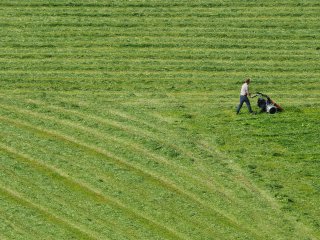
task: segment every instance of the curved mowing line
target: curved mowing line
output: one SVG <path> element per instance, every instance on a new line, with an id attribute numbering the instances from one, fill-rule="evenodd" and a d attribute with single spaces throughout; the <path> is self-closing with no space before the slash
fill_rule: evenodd
<path id="1" fill-rule="evenodd" d="M 7 169 L 9 175 L 10 174 L 13 178 L 11 179 L 16 179 L 18 178 L 22 180 L 25 184 L 26 182 L 28 186 L 34 186 L 34 188 L 42 190 L 43 190 L 44 193 L 47 190 L 40 185 L 38 186 L 36 185 L 28 179 L 24 177 L 18 176 L 16 176 L 16 174 L 14 172 Z M 119 224 L 115 223 L 111 221 L 108 221 L 104 219 L 99 218 L 98 220 L 99 220 L 98 222 L 106 224 L 109 226 L 112 225 L 112 228 L 109 230 L 119 229 L 117 230 L 122 229 L 118 232 L 124 232 L 128 231 L 123 228 L 120 228 Z M 47 175 L 48 173 L 43 169 L 36 166 L 32 165 L 33 168 L 42 172 Z M 76 208 L 77 210 L 82 209 L 83 211 L 81 212 L 86 212 L 86 208 L 85 208 L 82 206 L 77 205 Z M 127 234 L 127 236 L 132 236 L 133 233 L 131 231 L 131 234 Z M 61 203 L 61 199 L 54 201 Z M 50 199 L 57 199 L 54 197 Z M 97 217 L 95 217 L 95 220 L 97 220 Z M 68 202 L 64 201 L 66 203 L 68 204 Z M 71 205 L 75 205 L 74 203 Z M 137 239 L 136 237 L 135 239 Z"/>
<path id="2" fill-rule="evenodd" d="M 257 193 L 258 193 L 258 195 L 263 197 L 271 206 L 274 209 L 279 209 L 279 208 L 278 204 L 277 206 L 275 200 L 264 191 L 251 183 L 248 178 L 246 178 L 241 169 L 237 166 L 232 166 L 232 170 L 233 168 L 236 172 L 241 173 L 239 177 L 241 177 L 240 179 L 238 178 L 235 180 L 240 180 L 243 185 L 247 190 L 251 192 L 253 191 Z M 130 116 L 130 119 L 133 120 L 140 122 L 142 122 L 148 126 L 153 128 L 153 129 L 157 130 L 161 129 L 161 128 L 153 126 L 149 122 L 147 123 L 144 121 L 140 121 L 138 120 L 134 117 Z M 213 151 L 209 151 L 209 153 L 212 153 L 217 154 L 220 156 L 221 156 L 220 151 L 219 153 L 216 149 L 213 153 Z M 121 115 L 123 117 L 129 115 L 122 113 L 118 114 Z M 188 155 L 192 155 L 191 151 L 190 153 L 189 151 Z M 223 157 L 223 159 L 227 159 L 229 158 Z M 207 168 L 203 167 L 204 170 L 207 170 L 205 169 Z M 185 152 L 188 150 L 184 150 Z M 205 148 L 204 148 L 205 150 L 207 149 Z M 112 111 L 115 112 L 117 111 Z"/>
<path id="3" fill-rule="evenodd" d="M 250 190 L 252 190 L 252 188 L 248 188 L 249 187 L 248 184 L 245 184 L 245 186 Z"/>
<path id="4" fill-rule="evenodd" d="M 235 172 L 241 173 L 241 179 L 242 179 L 247 181 L 241 181 L 241 182 L 246 189 L 251 192 L 253 189 L 252 183 L 249 184 L 249 180 L 244 176 L 242 171 L 238 171 L 241 169 L 237 168 L 236 170 L 233 166 L 233 169 L 237 171 Z M 133 120 L 144 123 L 146 125 L 158 131 L 161 127 L 160 128 L 153 125 L 144 121 L 140 121 L 135 117 L 131 116 L 131 120 Z M 180 147 L 174 145 L 180 152 L 184 152 L 188 157 L 193 158 L 194 158 L 193 154 L 187 150 Z M 88 116 L 84 114 L 71 110 L 65 110 L 66 112 L 70 112 L 74 114 L 77 114 L 84 117 L 89 117 L 94 119 L 97 120 L 96 118 L 100 118 L 101 117 L 98 117 Z M 266 197 L 268 196 L 266 195 L 263 197 L 270 203 L 273 208 L 275 208 L 274 204 L 274 200 L 270 197 Z M 204 173 L 209 171 L 206 167 L 202 165 L 202 168 L 201 168 Z M 164 144 L 168 144 L 158 138 L 156 139 L 160 141 Z M 260 188 L 260 190 L 254 192 L 260 192 L 259 196 L 262 193 Z M 122 113 L 121 115 L 123 116 L 127 116 L 127 114 Z M 210 151 L 210 153 L 218 154 L 217 153 L 219 152 L 214 152 Z M 58 107 L 50 107 L 52 108 L 59 109 Z M 104 123 L 106 120 L 101 118 L 102 119 L 99 120 L 103 120 Z M 207 181 L 205 185 L 209 186 Z M 151 133 L 150 135 L 148 134 L 150 138 L 151 138 Z M 239 180 L 238 178 L 234 180 Z M 225 157 L 222 159 L 226 159 Z M 117 111 L 112 110 L 115 112 Z M 154 139 L 154 134 L 153 137 Z"/>
<path id="5" fill-rule="evenodd" d="M 41 213 L 47 220 L 60 225 L 65 228 L 66 227 L 71 231 L 77 234 L 80 238 L 85 236 L 88 239 L 100 239 L 99 237 L 95 236 L 95 233 L 91 232 L 84 231 L 83 229 L 79 227 L 75 224 L 51 212 L 47 209 L 30 201 L 26 198 L 22 196 L 17 192 L 6 187 L 1 184 L 0 185 L 0 192 L 18 203 L 27 207 L 35 210 Z"/>
<path id="6" fill-rule="evenodd" d="M 242 231 L 246 233 L 254 231 L 247 229 L 238 223 L 236 219 L 232 216 L 212 207 L 212 206 L 203 201 L 193 194 L 180 188 L 173 183 L 151 172 L 130 163 L 129 163 L 122 159 L 109 153 L 102 149 L 79 141 L 71 137 L 62 134 L 56 131 L 49 131 L 17 120 L 13 120 L 2 116 L 0 116 L 0 120 L 6 121 L 11 123 L 19 127 L 34 131 L 60 140 L 76 146 L 88 151 L 90 153 L 97 154 L 102 156 L 116 163 L 139 173 L 148 177 L 163 186 L 170 189 L 175 192 L 188 198 L 196 203 L 201 205 L 208 209 L 211 209 L 216 216 L 221 219 L 220 223 L 222 223 L 228 226 L 233 226 Z"/>
<path id="7" fill-rule="evenodd" d="M 131 117 L 124 113 L 120 113 L 119 115 L 140 123 L 142 123 L 156 131 L 162 133 L 164 133 L 168 131 L 168 129 L 163 129 L 161 124 L 157 125 L 150 124 L 155 121 L 151 121 L 147 122 L 146 121 L 139 119 L 135 116 L 133 118 L 132 114 Z M 192 152 L 191 152 L 183 147 L 170 144 L 170 146 L 175 147 L 178 151 L 183 153 L 187 156 L 193 159 L 197 159 Z M 209 151 L 208 152 L 215 155 L 221 156 L 221 154 L 218 150 L 212 151 L 213 150 Z M 161 117 L 157 115 L 152 115 L 153 119 L 156 118 L 161 119 Z M 110 112 L 119 112 L 119 110 L 113 110 Z M 156 140 L 161 141 L 160 137 L 159 136 Z M 178 141 L 177 137 L 173 140 Z M 223 159 L 228 159 L 227 157 L 223 157 Z M 162 143 L 165 143 L 163 140 Z M 147 137 L 151 137 L 150 135 Z M 153 136 L 155 136 L 154 133 Z"/>
<path id="8" fill-rule="evenodd" d="M 257 191 L 261 197 L 262 195 L 270 204 L 273 208 L 279 208 L 279 205 L 274 204 L 277 202 L 274 199 L 261 189 L 254 185 L 245 176 L 243 172 L 239 166 L 235 167 L 235 163 L 233 161 L 233 164 L 229 166 L 236 171 L 235 172 L 241 173 L 241 175 L 240 175 L 244 181 L 242 181 L 242 182 L 248 191 L 249 189 L 250 193 L 254 188 L 256 193 Z M 151 124 L 142 120 L 140 120 L 135 117 L 130 116 L 131 120 L 141 122 L 150 127 L 156 131 L 158 131 L 162 128 L 160 123 L 159 125 L 160 127 Z M 221 157 L 222 153 L 216 150 L 208 150 L 209 146 L 206 144 L 207 145 L 202 144 L 203 149 L 207 151 L 212 154 L 220 156 L 221 159 L 225 159 L 229 160 L 229 158 L 225 156 Z M 193 152 L 190 152 L 186 149 L 179 147 L 180 152 L 182 152 L 188 156 L 188 157 L 195 158 L 192 153 Z M 206 172 L 207 169 L 204 165 L 202 169 Z M 121 113 L 121 115 L 125 117 L 128 114 Z M 166 129 L 162 131 L 168 131 L 168 129 Z M 152 122 L 154 121 L 149 121 Z"/>
<path id="9" fill-rule="evenodd" d="M 141 128 L 134 126 L 123 125 L 120 123 L 109 119 L 107 120 L 103 118 L 96 116 L 90 116 L 71 110 L 66 110 L 69 112 L 73 112 L 71 113 L 77 114 L 84 117 L 91 118 L 99 122 L 101 122 L 108 125 L 130 132 L 138 136 L 141 135 L 145 137 L 146 138 L 153 139 L 161 143 L 161 144 L 169 146 L 173 148 L 179 152 L 190 158 L 190 159 L 199 160 L 199 159 L 195 157 L 193 153 L 186 149 L 180 146 L 178 146 L 174 144 L 169 144 L 160 137 L 162 136 L 158 136 L 152 132 L 150 132 Z M 155 132 L 159 132 L 159 129 L 162 129 L 161 124 L 159 124 L 160 127 L 151 124 L 135 117 L 131 117 L 131 120 L 133 120 L 139 123 L 142 123 L 149 127 L 150 127 L 155 130 Z M 209 170 L 205 167 L 201 169 L 206 171 L 203 172 L 208 172 Z M 160 130 L 160 133 L 167 132 L 167 128 L 161 132 Z M 177 137 L 175 140 L 178 141 Z M 172 139 L 172 136 L 169 137 Z"/>
<path id="10" fill-rule="evenodd" d="M 5 212 L 0 209 L 0 213 L 1 217 L 0 218 L 0 222 L 6 224 L 4 225 L 9 225 L 15 231 L 21 234 L 21 235 L 25 235 L 27 234 L 26 230 L 22 229 L 22 227 L 17 225 L 17 221 L 15 219 L 13 223 L 12 220 L 12 216 L 7 215 Z M 0 234 L 0 239 L 4 239 L 3 235 Z"/>
<path id="11" fill-rule="evenodd" d="M 254 184 L 246 177 L 241 167 L 240 168 L 236 162 L 237 161 L 232 161 L 233 164 L 229 166 L 237 172 L 241 173 L 241 179 L 237 179 L 239 180 L 243 180 L 241 182 L 250 190 L 256 192 L 265 199 L 266 199 L 268 203 L 272 206 L 273 209 L 280 209 L 280 206 L 274 198 L 272 197 L 265 191 Z M 216 154 L 220 156 L 220 158 L 225 159 L 231 159 L 227 155 L 216 149 L 214 149 L 207 144 L 207 143 L 203 141 L 200 143 L 204 150 L 210 153 Z"/>
<path id="12" fill-rule="evenodd" d="M 241 168 L 237 165 L 233 164 L 231 167 L 237 172 L 240 173 L 240 178 L 237 178 L 238 181 L 239 179 L 243 185 L 250 191 L 254 191 L 254 192 L 258 193 L 258 195 L 263 197 L 270 205 L 274 210 L 278 210 L 279 213 L 280 211 L 280 207 L 278 203 L 266 192 L 254 184 L 246 177 Z M 138 120 L 134 117 L 130 116 L 130 119 L 127 114 L 123 113 L 119 113 L 119 111 L 112 110 L 111 112 L 116 113 L 121 116 L 132 120 L 137 121 L 140 123 L 142 122 L 146 125 L 156 130 L 159 130 L 159 127 L 154 126 L 148 122 Z M 223 159 L 230 159 L 226 156 L 222 157 L 222 153 L 216 150 L 213 151 L 208 149 L 209 147 L 208 145 L 204 145 L 202 144 L 204 150 L 208 151 L 210 153 L 218 154 Z M 305 232 L 305 231 L 312 235 L 311 230 L 305 226 L 301 223 L 297 224 L 295 221 L 291 221 L 293 222 L 301 229 Z M 193 153 L 188 153 L 191 154 Z"/>
<path id="13" fill-rule="evenodd" d="M 241 179 L 238 180 L 242 181 L 249 189 L 252 189 L 252 191 L 256 192 L 266 200 L 273 208 L 275 210 L 279 213 L 283 214 L 283 213 L 280 206 L 278 202 L 264 190 L 253 183 L 247 178 L 242 169 L 237 163 L 234 163 L 231 167 L 236 171 L 241 173 Z M 315 234 L 312 229 L 305 225 L 301 222 L 297 222 L 296 220 L 286 216 L 287 219 L 295 225 L 296 225 L 298 229 L 302 230 L 304 234 L 307 234 L 312 239 L 316 240 Z M 202 145 L 206 151 L 211 152 L 218 154 L 223 158 L 225 159 L 229 158 L 227 155 L 222 152 L 215 149 L 212 149 L 207 143 L 203 142 L 202 141 Z"/>
<path id="14" fill-rule="evenodd" d="M 46 169 L 51 172 L 57 174 L 66 182 L 72 186 L 82 190 L 84 192 L 95 199 L 101 201 L 106 202 L 110 205 L 117 208 L 122 209 L 128 214 L 134 217 L 138 217 L 143 223 L 147 225 L 151 225 L 159 229 L 164 230 L 167 236 L 174 239 L 188 239 L 179 235 L 181 234 L 176 232 L 172 229 L 158 223 L 153 220 L 146 217 L 138 212 L 134 210 L 130 209 L 122 203 L 113 198 L 104 196 L 100 191 L 85 183 L 73 178 L 63 171 L 55 167 L 41 162 L 42 161 L 35 160 L 28 156 L 17 152 L 13 149 L 0 143 L 0 148 L 8 153 L 19 157 L 35 166 L 41 167 Z M 6 122 L 10 122 L 18 126 L 26 128 L 32 128 L 29 126 L 18 124 L 14 120 L 9 120 Z M 1 120 L 6 120 L 2 118 L 4 117 L 0 117 Z M 49 136 L 53 136 L 51 133 Z"/>
<path id="15" fill-rule="evenodd" d="M 217 192 L 230 200 L 236 200 L 230 196 L 230 192 L 220 190 L 224 187 L 216 181 L 215 187 L 212 183 L 212 181 L 209 182 L 205 180 L 197 175 L 191 174 L 187 171 L 182 166 L 177 164 L 173 161 L 170 161 L 166 158 L 159 155 L 154 154 L 149 150 L 143 147 L 141 144 L 133 143 L 131 141 L 130 145 L 127 140 L 123 140 L 115 137 L 106 133 L 102 134 L 93 128 L 84 126 L 73 122 L 64 120 L 60 120 L 56 118 L 47 116 L 42 116 L 39 114 L 32 112 L 35 116 L 51 120 L 60 124 L 69 126 L 69 127 L 78 129 L 86 133 L 93 135 L 98 138 L 106 140 L 108 139 L 118 143 L 141 153 L 167 165 L 174 168 L 180 174 L 185 177 L 191 178 L 202 184 L 207 186 L 208 188 Z M 45 106 L 50 109 L 54 109 L 59 112 L 65 112 L 80 116 L 85 119 L 91 118 L 90 116 L 73 111 L 67 110 L 62 108 L 50 106 Z M 46 105 L 37 101 L 31 101 L 38 104 Z M 120 116 L 120 112 L 116 113 Z"/>
<path id="16" fill-rule="evenodd" d="M 117 229 L 120 234 L 124 235 L 130 239 L 138 239 L 138 238 L 132 230 L 124 229 L 126 228 L 121 227 L 121 225 L 112 221 L 107 220 L 104 218 L 100 218 L 98 219 L 95 215 L 95 222 L 100 223 L 104 223 L 102 224 L 107 225 L 109 230 L 113 230 Z M 36 189 L 41 192 L 42 191 L 44 192 L 48 189 L 46 189 L 40 185 L 40 186 L 37 185 L 33 182 L 28 179 L 29 178 L 19 176 L 19 180 L 20 179 L 29 186 L 33 186 L 33 189 Z M 47 175 L 50 175 L 51 178 L 56 178 L 55 175 L 51 175 L 47 172 L 45 168 L 42 168 L 38 166 L 35 166 L 35 164 L 30 165 L 35 169 Z M 74 206 L 78 212 L 81 208 L 82 212 L 86 212 L 88 210 L 81 205 L 77 205 L 75 206 L 75 203 L 72 203 L 72 206 Z M 12 177 L 12 179 L 17 179 L 16 175 L 13 171 L 7 170 Z M 55 202 L 57 202 L 61 203 L 61 199 L 57 200 L 56 199 L 58 198 L 54 197 L 51 197 L 51 199 L 55 199 L 56 201 Z M 71 204 L 70 203 L 70 202 L 64 201 L 65 205 Z M 1 148 L 1 143 L 0 145 L 0 150 Z M 15 157 L 17 156 L 16 154 Z M 125 233 L 127 234 L 122 234 Z"/>
<path id="17" fill-rule="evenodd" d="M 42 116 L 33 112 L 28 111 L 19 109 L 11 106 L 10 109 L 14 109 L 19 112 L 25 113 L 30 115 L 34 115 L 36 117 L 41 117 L 43 118 L 52 120 L 54 118 L 46 116 Z M 165 184 L 170 184 L 173 188 L 171 189 L 175 190 L 179 190 L 180 193 L 187 192 L 188 194 L 186 195 L 190 195 L 192 196 L 192 194 L 188 192 L 181 189 L 172 182 L 171 181 L 163 180 L 165 181 L 161 181 Z M 156 175 L 157 174 L 152 174 L 154 179 L 160 179 L 164 180 L 161 177 Z M 110 153 L 107 154 L 109 154 L 111 158 L 119 160 L 119 158 Z M 199 199 L 196 197 L 198 203 L 202 203 L 201 202 L 208 207 L 208 205 L 200 199 Z M 142 171 L 148 172 L 149 171 L 145 171 L 143 168 L 139 168 L 140 173 Z M 209 186 L 207 181 L 202 181 L 202 180 L 200 181 L 205 183 L 205 185 Z M 70 110 L 65 110 L 68 112 L 73 112 L 74 114 L 74 111 Z M 226 214 L 219 211 L 218 211 L 220 214 L 225 215 L 223 214 L 228 215 Z M 212 190 L 217 191 L 216 187 Z M 221 193 L 226 196 L 223 192 L 219 191 Z M 83 127 L 79 128 L 82 129 L 86 129 Z M 220 187 L 224 188 L 223 187 L 220 183 Z M 71 126 L 73 125 L 69 124 L 70 127 L 73 127 Z M 148 176 L 152 176 L 148 173 L 148 175 Z M 230 216 L 228 217 L 232 219 L 232 217 Z M 121 159 L 122 163 L 124 160 Z M 132 167 L 136 168 L 136 166 L 134 166 Z M 132 164 L 128 164 L 130 165 L 132 166 Z M 197 177 L 193 177 L 191 178 L 195 178 Z M 4 107 L 3 105 L 0 106 Z M 59 121 L 54 120 L 57 122 Z M 204 166 L 203 171 L 205 168 Z M 196 196 L 191 197 L 193 198 Z M 91 128 L 90 131 L 92 131 Z M 189 173 L 188 176 L 190 176 Z"/>
<path id="18" fill-rule="evenodd" d="M 235 161 L 232 161 L 232 165 L 228 166 L 240 174 L 241 179 L 246 180 L 240 182 L 244 184 L 243 186 L 249 191 L 252 191 L 254 188 L 256 193 L 257 191 L 261 197 L 262 196 L 270 205 L 274 209 L 279 209 L 279 205 L 275 205 L 276 201 L 270 196 L 265 192 L 252 183 L 248 178 L 246 178 L 242 170 L 239 166 L 236 165 Z M 202 142 L 202 145 L 201 143 L 202 148 L 200 149 L 203 149 L 209 153 L 214 154 L 220 156 L 221 159 L 225 159 L 230 161 L 230 158 L 225 155 L 221 152 L 216 149 L 211 148 L 207 143 Z M 187 156 L 193 156 L 192 152 L 190 152 L 186 149 L 183 149 L 183 153 L 184 151 Z M 154 117 L 161 119 L 161 117 L 156 115 L 154 115 Z M 205 169 L 206 169 L 204 165 L 203 167 Z M 238 180 L 240 179 L 235 179 Z"/>
<path id="19" fill-rule="evenodd" d="M 116 113 L 118 115 L 122 117 L 142 123 L 150 127 L 156 131 L 160 131 L 158 130 L 163 128 L 161 127 L 157 127 L 153 125 L 148 122 L 138 120 L 134 117 L 125 113 L 122 113 L 117 110 L 111 110 L 110 112 Z M 143 152 L 156 159 L 169 165 L 173 166 L 177 169 L 177 165 L 171 163 L 164 158 L 155 155 L 147 150 L 143 150 L 138 147 L 134 149 L 136 149 Z M 240 182 L 251 192 L 253 189 L 252 183 L 249 183 L 248 179 L 245 180 L 243 172 L 242 170 L 233 166 L 232 167 L 235 171 L 242 174 L 240 177 L 244 180 Z M 187 172 L 183 171 L 183 175 L 190 177 L 204 184 L 209 188 L 214 187 L 206 181 L 193 175 L 187 174 Z M 48 107 L 52 109 L 62 110 L 65 112 L 76 114 L 85 117 L 90 118 L 92 117 L 84 114 L 81 114 L 75 111 L 62 109 L 58 107 Z M 101 138 L 105 138 L 96 132 L 94 129 L 82 127 L 79 129 L 81 129 L 87 132 L 94 133 Z M 269 197 L 261 192 L 259 193 L 264 195 L 265 200 L 266 198 L 273 208 L 275 207 L 274 203 L 276 202 L 269 195 Z M 231 200 L 239 202 L 238 200 L 231 197 L 229 193 L 218 191 L 218 192 L 223 194 Z M 209 153 L 213 153 L 220 156 L 222 155 L 217 151 L 209 151 Z M 203 172 L 207 172 L 207 169 L 204 165 L 202 168 Z M 71 127 L 77 125 L 70 122 L 68 125 Z M 189 157 L 193 157 L 191 151 L 188 154 Z M 120 143 L 127 145 L 126 141 Z M 220 187 L 224 188 L 222 185 L 217 183 Z M 225 157 L 221 157 L 221 159 L 228 159 Z M 184 149 L 183 150 L 185 152 L 188 150 Z M 31 101 L 39 103 L 38 101 Z M 212 189 L 216 191 L 216 188 Z M 255 192 L 260 192 L 256 190 Z M 181 147 L 179 150 L 182 150 Z M 63 121 L 59 121 L 60 123 Z M 129 146 L 132 147 L 132 145 Z"/>
<path id="20" fill-rule="evenodd" d="M 175 212 L 171 211 L 173 213 L 175 213 L 175 215 L 182 219 L 186 222 L 190 224 L 197 224 L 197 226 L 206 225 L 208 230 L 209 231 L 214 235 L 217 237 L 218 236 L 222 237 L 222 235 L 217 233 L 217 232 L 212 229 L 210 223 L 206 222 L 200 222 L 195 219 L 190 220 L 190 219 L 185 217 L 185 216 Z M 114 183 L 113 186 L 121 186 L 124 191 L 127 192 L 133 191 L 126 185 L 124 184 L 118 184 L 120 183 L 114 180 L 116 179 L 107 178 L 99 176 L 101 177 L 100 178 L 109 183 Z M 104 175 L 104 173 L 98 170 L 95 170 L 96 175 L 100 175 L 99 174 Z M 139 199 L 138 200 L 135 198 L 133 198 L 131 199 L 136 199 L 137 203 Z"/>
<path id="21" fill-rule="evenodd" d="M 222 236 L 220 233 L 218 236 L 218 233 L 212 229 L 211 225 L 206 222 L 200 222 L 195 220 L 197 219 L 193 219 L 192 222 L 188 219 L 187 219 L 182 215 L 179 216 L 184 219 L 186 222 L 193 223 L 197 223 L 198 226 L 203 225 L 207 225 L 207 229 L 209 229 L 206 231 L 210 231 L 212 233 L 211 236 L 214 236 L 222 238 Z M 45 174 L 46 172 L 42 170 L 44 169 L 39 169 L 39 170 L 44 172 Z M 97 170 L 96 173 L 98 173 Z M 13 174 L 12 174 L 13 176 L 15 175 Z M 110 181 L 109 179 L 108 181 Z M 129 188 L 128 190 L 130 190 Z"/>
<path id="22" fill-rule="evenodd" d="M 187 218 L 183 215 L 171 211 L 172 213 L 176 213 L 174 214 L 185 221 L 185 222 L 189 223 L 193 224 L 191 223 L 197 224 L 197 226 L 206 225 L 209 232 L 210 231 L 214 236 L 218 237 L 219 235 L 221 239 L 222 235 L 217 233 L 217 232 L 212 229 L 210 223 L 206 222 L 200 222 L 195 219 L 189 220 L 191 219 Z M 128 192 L 132 191 L 133 190 L 129 188 L 129 186 L 120 183 L 115 180 L 107 176 L 107 178 L 103 177 L 104 174 L 105 173 L 98 170 L 94 170 L 94 171 L 96 174 L 97 175 L 101 174 L 102 176 L 98 177 L 109 183 L 114 183 L 113 187 L 114 186 L 121 186 L 122 189 L 126 189 L 123 191 Z M 135 199 L 137 198 L 133 198 L 131 199 Z M 138 191 L 137 193 L 139 194 Z M 138 202 L 137 199 L 136 201 Z"/>
<path id="23" fill-rule="evenodd" d="M 39 238 L 39 232 L 35 232 L 34 230 L 31 230 L 22 224 L 21 225 L 21 221 L 16 220 L 18 219 L 12 219 L 14 218 L 5 212 L 3 211 L 0 211 L 0 216 L 1 214 L 0 221 L 7 223 L 7 225 L 10 225 L 11 227 L 22 235 L 26 236 L 27 234 L 29 237 L 31 233 L 34 236 L 38 236 Z M 0 239 L 2 239 L 2 237 L 0 234 Z M 48 238 L 48 236 L 45 237 Z M 51 237 L 50 239 L 52 239 Z"/>
<path id="24" fill-rule="evenodd" d="M 174 213 L 181 219 L 182 219 L 189 224 L 193 224 L 193 227 L 197 226 L 197 227 L 205 225 L 207 226 L 206 231 L 211 233 L 210 237 L 211 236 L 214 236 L 221 239 L 224 236 L 216 231 L 214 231 L 209 223 L 205 222 L 198 221 L 195 219 L 190 220 L 190 219 L 185 217 L 185 216 L 178 213 Z M 104 219 L 98 219 L 101 221 L 98 221 L 108 225 L 109 226 L 110 224 L 114 227 L 110 229 L 112 229 L 116 228 L 117 229 L 122 231 L 118 231 L 122 233 L 125 232 L 129 232 L 127 229 L 119 227 L 119 224 L 115 223 L 111 221 L 107 221 Z M 40 187 L 36 185 L 28 179 L 23 177 L 19 177 L 29 186 L 33 185 L 33 189 L 41 190 L 46 191 L 46 189 L 41 186 Z M 35 168 L 34 169 L 38 170 L 48 175 L 48 172 L 46 172 L 46 169 L 42 169 L 33 165 L 31 166 Z M 110 183 L 110 181 L 113 181 L 113 183 L 118 184 L 117 186 L 120 186 L 116 181 L 108 179 L 101 178 Z M 130 238 L 130 237 L 134 239 L 138 239 L 138 237 L 133 237 L 132 234 L 132 230 L 131 233 L 126 235 Z M 122 185 L 122 189 L 125 188 L 126 190 L 130 191 L 131 189 L 124 185 L 124 187 Z M 80 206 L 76 206 L 77 209 L 82 209 L 84 212 L 85 210 L 84 208 Z M 14 172 L 10 173 L 9 173 L 12 177 L 17 178 L 14 173 Z M 50 177 L 53 177 L 55 176 L 51 176 L 49 173 Z M 61 200 L 55 202 L 61 202 Z M 68 204 L 68 202 L 64 201 L 64 202 Z M 94 219 L 97 220 L 97 218 Z M 0 147 L 1 149 L 1 144 Z"/>

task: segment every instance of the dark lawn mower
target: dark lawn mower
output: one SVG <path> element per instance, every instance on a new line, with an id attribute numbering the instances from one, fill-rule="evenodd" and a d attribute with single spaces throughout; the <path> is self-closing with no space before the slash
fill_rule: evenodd
<path id="1" fill-rule="evenodd" d="M 275 102 L 268 96 L 262 93 L 258 92 L 256 94 L 251 97 L 258 97 L 257 104 L 257 106 L 262 110 L 259 112 L 266 112 L 271 114 L 275 114 L 277 112 L 283 111 L 283 108 Z"/>

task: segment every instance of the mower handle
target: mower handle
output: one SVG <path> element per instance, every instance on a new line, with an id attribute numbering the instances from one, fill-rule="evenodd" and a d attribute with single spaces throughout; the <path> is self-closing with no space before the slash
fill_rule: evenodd
<path id="1" fill-rule="evenodd" d="M 251 99 L 252 98 L 256 97 L 260 95 L 260 96 L 264 96 L 262 93 L 258 92 L 257 92 L 253 95 L 251 95 Z"/>

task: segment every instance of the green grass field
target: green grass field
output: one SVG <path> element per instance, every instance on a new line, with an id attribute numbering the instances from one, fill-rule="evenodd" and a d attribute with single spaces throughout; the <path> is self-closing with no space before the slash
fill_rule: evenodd
<path id="1" fill-rule="evenodd" d="M 308 240 L 320 239 L 320 111 L 320 2 L 316 0 L 197 0 L 193 1 L 185 0 L 86 0 L 0 0 L 0 11 L 0 239 L 189 239 L 194 240 L 215 239 Z M 245 77 L 252 77 L 251 92 L 260 91 L 269 95 L 286 109 L 283 113 L 249 115 L 244 105 L 240 115 L 235 114 L 241 84 Z M 252 99 L 251 104 L 257 112 L 256 99 Z"/>

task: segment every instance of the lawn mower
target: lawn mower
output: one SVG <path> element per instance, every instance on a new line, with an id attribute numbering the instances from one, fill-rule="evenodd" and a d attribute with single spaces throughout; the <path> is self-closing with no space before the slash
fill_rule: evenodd
<path id="1" fill-rule="evenodd" d="M 257 106 L 262 110 L 259 112 L 266 112 L 272 114 L 273 114 L 277 112 L 282 111 L 283 109 L 280 105 L 275 102 L 268 96 L 262 93 L 258 92 L 251 97 L 258 97 L 257 104 Z"/>

